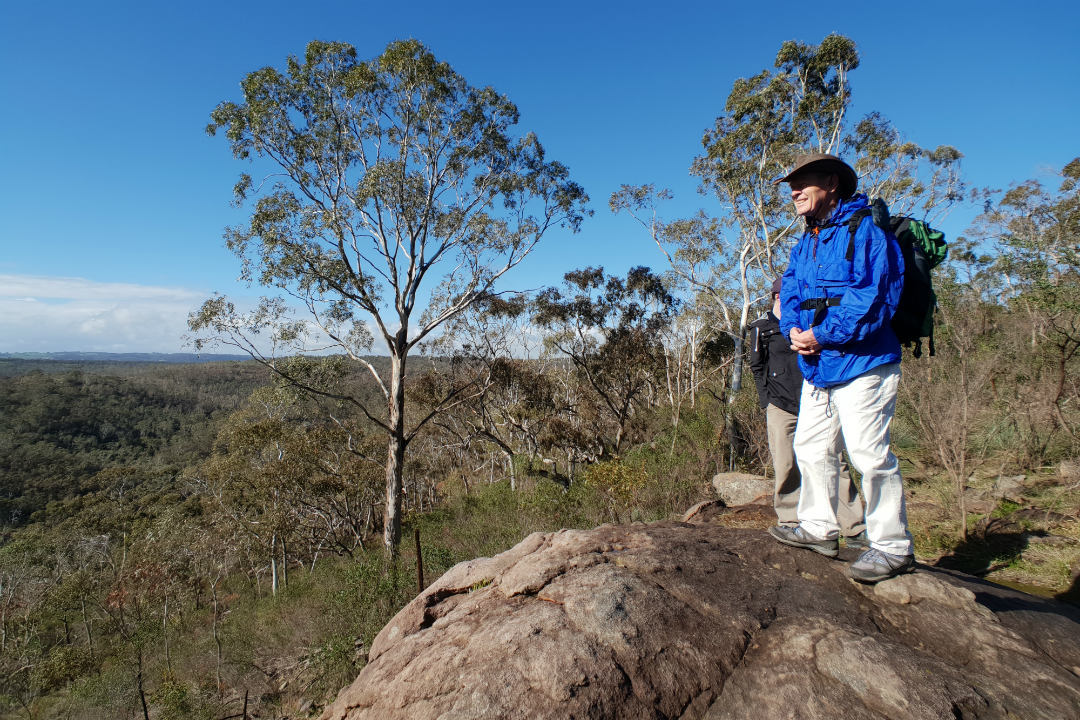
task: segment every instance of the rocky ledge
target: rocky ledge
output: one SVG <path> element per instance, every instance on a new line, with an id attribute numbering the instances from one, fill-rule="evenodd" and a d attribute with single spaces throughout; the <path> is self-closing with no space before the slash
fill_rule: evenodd
<path id="1" fill-rule="evenodd" d="M 322 714 L 325 720 L 471 718 L 843 718 L 850 720 L 889 718 L 1080 718 L 1080 613 L 1070 606 L 1012 591 L 968 576 L 920 566 L 912 573 L 868 587 L 851 582 L 843 574 L 846 563 L 774 543 L 762 530 L 729 528 L 703 520 L 619 526 L 533 535 L 505 554 L 458 564 L 401 611 L 373 641 L 368 665 Z"/>

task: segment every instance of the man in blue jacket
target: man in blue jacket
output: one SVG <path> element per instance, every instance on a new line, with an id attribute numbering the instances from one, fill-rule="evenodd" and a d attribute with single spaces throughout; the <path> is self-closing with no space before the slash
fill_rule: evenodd
<path id="1" fill-rule="evenodd" d="M 803 381 L 797 354 L 791 348 L 790 339 L 779 330 L 781 279 L 777 278 L 771 285 L 772 308 L 750 326 L 750 351 L 749 364 L 756 383 L 760 405 L 765 411 L 768 444 L 774 471 L 774 508 L 779 526 L 792 527 L 798 525 L 797 511 L 802 483 L 793 447 Z M 848 473 L 846 464 L 841 463 L 837 517 L 845 544 L 849 549 L 866 548 L 864 513 L 858 489 Z M 838 446 L 836 453 L 843 452 Z"/>
<path id="2" fill-rule="evenodd" d="M 836 451 L 842 438 L 853 464 L 861 473 L 869 548 L 848 569 L 849 577 L 870 584 L 908 570 L 914 565 L 912 538 L 908 532 L 901 474 L 896 457 L 890 451 L 889 427 L 894 414 L 900 371 L 901 348 L 890 322 L 899 300 L 903 282 L 903 260 L 895 237 L 878 227 L 871 216 L 863 217 L 852 239 L 848 223 L 854 213 L 868 205 L 866 195 L 856 194 L 857 174 L 837 156 L 819 153 L 797 157 L 794 170 L 777 182 L 788 182 L 797 213 L 804 218 L 807 227 L 793 250 L 782 284 L 780 327 L 797 353 L 804 380 L 794 446 L 802 478 L 797 527 L 771 527 L 770 534 L 780 542 L 834 557 L 838 554 L 837 506 L 841 459 Z"/>

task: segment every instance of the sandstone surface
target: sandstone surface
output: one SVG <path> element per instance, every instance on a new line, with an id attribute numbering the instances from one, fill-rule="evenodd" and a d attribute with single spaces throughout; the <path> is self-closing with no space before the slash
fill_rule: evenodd
<path id="1" fill-rule="evenodd" d="M 844 577 L 846 550 L 839 561 L 774 543 L 762 530 L 723 527 L 707 519 L 696 522 L 662 522 L 533 535 L 502 555 L 458 564 L 401 611 L 374 640 L 366 667 L 323 713 L 325 720 L 521 718 L 706 718 L 905 719 L 917 718 L 1080 718 L 1080 613 L 1070 606 L 1029 596 L 956 573 L 919 566 L 915 572 L 870 587 L 856 584 Z"/>

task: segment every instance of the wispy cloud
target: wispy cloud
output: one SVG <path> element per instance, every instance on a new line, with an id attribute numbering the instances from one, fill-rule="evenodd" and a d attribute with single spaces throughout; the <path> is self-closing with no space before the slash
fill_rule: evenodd
<path id="1" fill-rule="evenodd" d="M 182 352 L 188 313 L 195 309 L 207 295 L 203 292 L 184 288 L 152 286 L 124 283 L 104 283 L 78 278 L 0 274 L 0 351 L 11 352 L 84 351 L 109 352 Z"/>

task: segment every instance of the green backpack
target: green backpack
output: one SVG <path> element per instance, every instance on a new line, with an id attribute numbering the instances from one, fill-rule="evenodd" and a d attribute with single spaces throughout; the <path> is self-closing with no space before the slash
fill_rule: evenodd
<path id="1" fill-rule="evenodd" d="M 901 343 L 906 346 L 914 344 L 913 355 L 917 358 L 922 356 L 922 338 L 928 338 L 929 354 L 934 355 L 933 325 L 936 299 L 932 284 L 931 270 L 947 258 L 948 249 L 944 234 L 920 220 L 905 216 L 890 217 L 885 202 L 879 198 L 874 200 L 870 207 L 859 210 L 849 220 L 850 237 L 847 258 L 851 262 L 854 257 L 854 240 L 856 231 L 863 218 L 872 214 L 875 224 L 897 237 L 904 262 L 904 277 L 902 293 L 891 325 Z"/>

